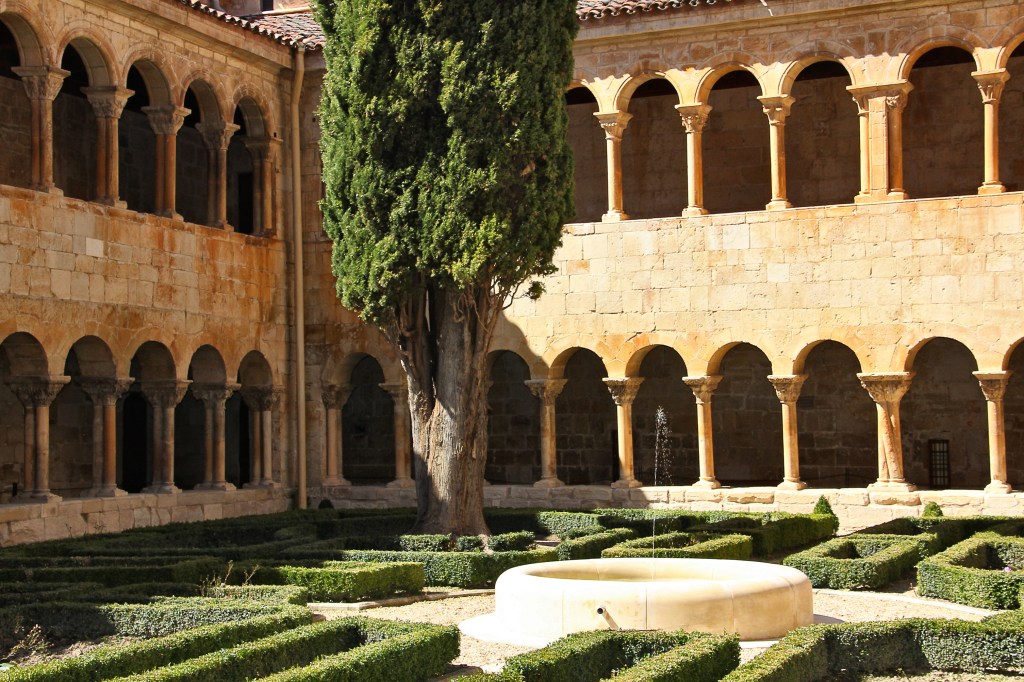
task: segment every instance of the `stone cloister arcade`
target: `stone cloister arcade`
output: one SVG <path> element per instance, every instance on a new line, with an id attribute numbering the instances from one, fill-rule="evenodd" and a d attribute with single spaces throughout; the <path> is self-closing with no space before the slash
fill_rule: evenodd
<path id="1" fill-rule="evenodd" d="M 243 487 L 278 487 L 283 466 L 275 421 L 281 418 L 278 402 L 283 391 L 274 381 L 269 363 L 259 351 L 247 352 L 231 373 L 220 352 L 211 345 L 201 345 L 190 357 L 184 377 L 166 344 L 158 341 L 144 341 L 127 360 L 115 357 L 107 343 L 95 336 L 81 337 L 67 349 L 62 374 L 49 373 L 55 363 L 34 335 L 19 331 L 0 342 L 0 496 L 0 501 L 45 502 L 63 498 L 121 496 L 130 493 L 170 494 L 188 490 L 228 491 Z"/>
<path id="2" fill-rule="evenodd" d="M 17 186 L 250 235 L 275 236 L 281 221 L 277 182 L 280 140 L 265 97 L 248 85 L 227 92 L 220 76 L 185 63 L 171 65 L 173 58 L 148 48 L 134 50 L 119 61 L 103 39 L 87 29 L 69 30 L 49 46 L 25 16 L 0 13 L 0 111 L 5 153 L 0 159 L 0 184 Z"/>

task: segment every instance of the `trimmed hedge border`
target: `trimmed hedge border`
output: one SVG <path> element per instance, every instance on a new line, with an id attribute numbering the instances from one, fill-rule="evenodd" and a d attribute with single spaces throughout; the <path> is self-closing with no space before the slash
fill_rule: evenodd
<path id="1" fill-rule="evenodd" d="M 923 561 L 918 566 L 918 593 L 923 596 L 934 597 L 972 606 L 993 609 L 1013 609 L 1021 606 L 1020 594 L 1024 584 L 1024 538 L 1000 536 L 994 533 L 981 533 Z M 993 560 L 1013 564 L 1017 570 L 1006 572 L 986 568 Z"/>
<path id="2" fill-rule="evenodd" d="M 631 528 L 618 528 L 561 541 L 556 549 L 559 561 L 569 560 L 601 558 L 603 551 L 620 543 L 635 538 L 636 534 Z"/>
<path id="3" fill-rule="evenodd" d="M 147 566 L 134 566 L 121 563 L 105 566 L 80 566 L 68 568 L 16 568 L 0 569 L 0 581 L 18 581 L 70 583 L 79 582 L 99 583 L 108 587 L 114 587 L 146 582 L 193 583 L 197 584 L 223 571 L 225 565 L 218 558 L 202 557 L 165 565 Z"/>
<path id="4" fill-rule="evenodd" d="M 413 594 L 421 592 L 425 584 L 424 564 L 412 562 L 374 563 L 368 562 L 327 562 L 321 567 L 283 566 L 257 568 L 252 580 L 259 584 L 283 584 L 301 587 L 307 591 L 309 599 L 316 601 L 348 602 L 363 599 L 385 597 L 397 594 Z"/>
<path id="5" fill-rule="evenodd" d="M 699 531 L 718 534 L 735 533 L 749 535 L 752 539 L 754 556 L 767 556 L 783 550 L 806 546 L 829 539 L 834 535 L 838 522 L 835 516 L 828 514 L 799 515 L 783 512 L 770 512 L 762 514 L 754 514 L 713 512 L 708 514 L 708 520 L 704 523 L 690 527 L 691 533 Z"/>
<path id="6" fill-rule="evenodd" d="M 74 657 L 62 659 L 22 668 L 13 668 L 6 673 L 0 673 L 0 682 L 90 682 L 128 675 L 174 664 L 215 651 L 310 623 L 313 615 L 306 609 L 294 607 L 282 609 L 280 613 L 229 623 L 205 626 L 139 642 L 102 647 Z"/>
<path id="7" fill-rule="evenodd" d="M 743 560 L 752 557 L 752 541 L 749 535 L 735 534 L 727 535 L 698 532 L 675 532 L 652 537 L 640 538 L 623 542 L 602 551 L 601 556 L 608 558 L 702 558 Z"/>
<path id="8" fill-rule="evenodd" d="M 888 535 L 853 535 L 828 541 L 805 551 L 796 553 L 784 559 L 783 564 L 798 569 L 807 575 L 814 587 L 851 590 L 879 588 L 908 574 L 927 551 L 938 546 L 937 536 L 930 534 L 918 536 Z"/>

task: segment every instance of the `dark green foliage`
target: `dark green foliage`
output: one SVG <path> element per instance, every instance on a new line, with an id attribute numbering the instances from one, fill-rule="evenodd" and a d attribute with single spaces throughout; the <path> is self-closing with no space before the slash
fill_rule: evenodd
<path id="1" fill-rule="evenodd" d="M 557 547 L 558 560 L 568 560 L 600 558 L 603 550 L 635 537 L 636 533 L 628 528 L 617 528 L 612 530 L 586 535 L 562 541 Z"/>
<path id="2" fill-rule="evenodd" d="M 80 655 L 28 667 L 12 669 L 0 677 L 5 682 L 89 682 L 123 676 L 174 664 L 247 641 L 262 637 L 310 623 L 311 613 L 305 609 L 291 608 L 272 615 L 264 616 L 229 623 L 203 626 L 164 636 L 133 643 L 101 647 Z"/>
<path id="3" fill-rule="evenodd" d="M 352 536 L 344 538 L 343 547 L 336 548 L 385 550 L 398 551 L 452 551 L 452 536 L 443 534 L 424 534 L 422 535 L 376 535 Z M 312 548 L 325 546 L 321 543 L 308 546 Z"/>
<path id="4" fill-rule="evenodd" d="M 609 528 L 629 528 L 635 531 L 638 535 L 649 536 L 655 533 L 661 534 L 684 530 L 696 522 L 700 521 L 700 517 L 691 512 L 685 513 L 680 513 L 676 511 L 637 509 L 623 509 L 619 510 L 601 510 L 600 520 L 603 525 Z"/>
<path id="5" fill-rule="evenodd" d="M 924 506 L 921 516 L 925 518 L 936 518 L 943 517 L 944 515 L 940 506 L 936 501 L 929 501 Z"/>
<path id="6" fill-rule="evenodd" d="M 738 534 L 724 535 L 704 533 L 688 533 L 676 532 L 645 538 L 639 538 L 620 543 L 601 552 L 601 556 L 608 558 L 622 558 L 627 557 L 646 558 L 650 557 L 663 558 L 700 558 L 746 560 L 752 556 L 752 544 L 750 536 Z"/>
<path id="7" fill-rule="evenodd" d="M 979 534 L 921 562 L 918 566 L 918 593 L 924 596 L 935 597 L 982 608 L 1001 609 L 1017 608 L 1021 605 L 1020 592 L 1024 585 L 1024 538 L 1006 537 L 991 533 Z M 1015 570 L 1003 572 L 1005 566 Z"/>
<path id="8" fill-rule="evenodd" d="M 601 524 L 600 518 L 596 513 L 524 509 L 488 509 L 485 513 L 485 519 L 493 533 L 502 533 L 518 531 L 529 531 L 536 535 L 554 535 L 564 539 L 606 531 L 605 527 Z"/>
<path id="9" fill-rule="evenodd" d="M 415 515 L 402 509 L 402 513 L 367 516 L 356 515 L 351 517 L 329 518 L 321 521 L 316 524 L 318 539 L 328 539 L 342 537 L 369 537 L 400 536 L 408 532 L 412 527 L 415 521 Z"/>
<path id="10" fill-rule="evenodd" d="M 482 537 L 475 535 L 464 535 L 457 538 L 455 545 L 455 551 L 462 552 L 478 552 L 483 550 L 484 546 L 484 542 Z"/>
<path id="11" fill-rule="evenodd" d="M 533 533 L 529 531 L 519 531 L 493 535 L 488 540 L 487 544 L 489 549 L 495 552 L 514 551 L 525 551 L 531 549 L 534 544 L 535 537 Z"/>
<path id="12" fill-rule="evenodd" d="M 833 534 L 836 527 L 836 518 L 831 515 L 800 515 L 781 512 L 773 512 L 762 514 L 748 514 L 717 512 L 708 514 L 705 523 L 692 526 L 689 530 L 716 533 L 740 533 L 750 536 L 753 546 L 753 556 L 767 556 L 783 550 L 804 546 L 830 538 Z"/>
<path id="13" fill-rule="evenodd" d="M 616 682 L 716 682 L 736 667 L 739 660 L 739 645 L 737 639 L 733 637 L 708 635 L 692 637 L 686 644 L 643 659 L 610 679 Z"/>
<path id="14" fill-rule="evenodd" d="M 9 581 L 30 580 L 36 582 L 80 582 L 97 583 L 111 587 L 146 582 L 198 583 L 223 571 L 224 564 L 220 560 L 212 558 L 197 558 L 166 565 L 144 566 L 124 565 L 124 562 L 101 566 L 81 566 L 70 568 L 52 568 L 22 569 L 18 568 L 0 569 L 0 581 Z"/>
<path id="15" fill-rule="evenodd" d="M 953 519 L 946 517 L 931 518 L 919 517 L 902 517 L 858 531 L 857 535 L 895 535 L 912 536 L 926 533 L 935 535 L 939 543 L 939 549 L 944 549 L 964 539 L 969 533 L 969 526 L 978 524 L 960 519 Z"/>
<path id="16" fill-rule="evenodd" d="M 832 540 L 787 557 L 783 563 L 799 570 L 806 574 L 814 587 L 838 589 L 871 589 L 881 587 L 908 574 L 919 560 L 938 549 L 938 541 L 935 535 L 927 534 L 919 536 L 885 535 L 853 535 Z"/>
<path id="17" fill-rule="evenodd" d="M 322 567 L 308 567 L 284 566 L 259 570 L 256 580 L 263 576 L 264 571 L 276 573 L 285 584 L 302 586 L 308 591 L 310 600 L 319 601 L 346 602 L 404 594 L 420 593 L 425 583 L 423 564 L 410 562 L 379 563 L 341 562 L 328 562 Z"/>
<path id="18" fill-rule="evenodd" d="M 309 591 L 304 587 L 296 585 L 229 585 L 206 587 L 203 592 L 203 596 L 213 598 L 223 598 L 270 603 L 304 605 L 310 600 Z"/>
<path id="19" fill-rule="evenodd" d="M 557 554 L 552 548 L 517 552 L 497 552 L 489 554 L 481 552 L 397 552 L 366 550 L 349 550 L 335 553 L 337 559 L 347 561 L 376 562 L 416 562 L 424 565 L 426 585 L 434 585 L 476 588 L 491 585 L 503 571 L 518 565 L 556 560 Z"/>
<path id="20" fill-rule="evenodd" d="M 835 516 L 835 514 L 827 498 L 823 494 L 817 500 L 812 512 L 814 514 L 828 515 Z"/>

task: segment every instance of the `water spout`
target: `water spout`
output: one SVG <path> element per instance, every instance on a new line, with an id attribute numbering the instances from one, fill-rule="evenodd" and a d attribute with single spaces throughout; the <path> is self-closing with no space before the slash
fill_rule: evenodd
<path id="1" fill-rule="evenodd" d="M 602 616 L 608 625 L 610 630 L 616 630 L 616 631 L 620 629 L 618 625 L 611 616 L 606 607 L 602 606 L 597 606 L 596 613 L 601 616 Z"/>

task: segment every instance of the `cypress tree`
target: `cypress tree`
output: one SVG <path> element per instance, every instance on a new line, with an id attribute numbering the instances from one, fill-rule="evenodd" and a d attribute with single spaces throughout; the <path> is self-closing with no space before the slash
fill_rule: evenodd
<path id="1" fill-rule="evenodd" d="M 320 109 L 325 229 L 333 241 L 332 268 L 341 302 L 380 330 L 399 353 L 408 383 L 418 504 L 418 531 L 486 534 L 483 512 L 483 478 L 486 455 L 486 358 L 499 315 L 517 293 L 539 296 L 541 288 L 534 278 L 552 272 L 552 255 L 560 243 L 562 224 L 572 216 L 572 159 L 566 136 L 567 120 L 563 96 L 572 76 L 572 42 L 576 32 L 575 0 L 315 0 L 315 13 L 326 34 L 326 72 Z"/>

